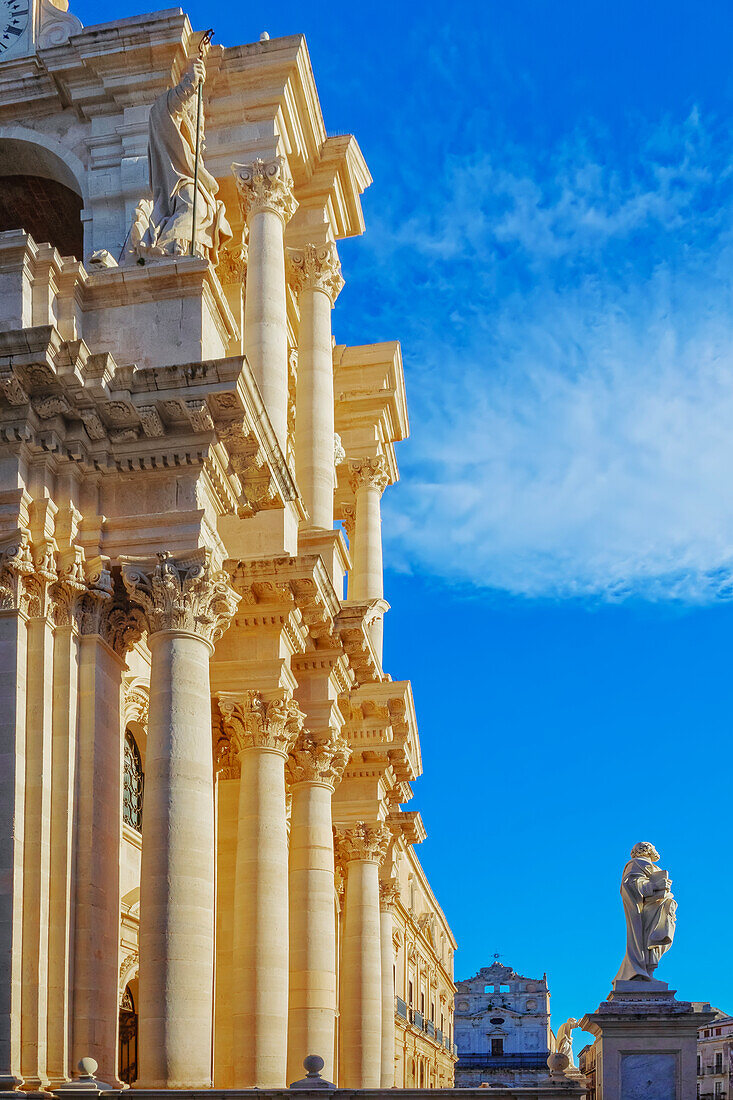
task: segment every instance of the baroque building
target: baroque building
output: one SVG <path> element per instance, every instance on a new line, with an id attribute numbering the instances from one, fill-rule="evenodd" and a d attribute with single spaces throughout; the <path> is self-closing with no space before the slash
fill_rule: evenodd
<path id="1" fill-rule="evenodd" d="M 483 1084 L 532 1085 L 547 1077 L 547 1057 L 556 1046 L 550 1024 L 550 995 L 545 974 L 539 979 L 524 977 L 497 960 L 491 966 L 483 968 L 473 977 L 457 982 L 455 1006 L 455 1039 L 458 1050 L 458 1062 L 455 1069 L 455 1087 L 473 1087 Z"/>
<path id="2" fill-rule="evenodd" d="M 0 672 L 2 683 L 0 798 L 0 1088 L 39 1089 L 65 1082 L 82 1056 L 97 1059 L 100 1080 L 151 1087 L 280 1087 L 301 1077 L 304 1055 L 324 1057 L 324 1077 L 346 1087 L 453 1083 L 453 937 L 414 851 L 425 834 L 419 813 L 405 808 L 422 768 L 412 689 L 383 668 L 382 493 L 399 478 L 394 446 L 409 433 L 400 347 L 394 342 L 347 348 L 332 337 L 332 310 L 343 284 L 336 242 L 364 231 L 360 196 L 372 180 L 355 138 L 327 135 L 304 38 L 295 36 L 228 48 L 207 44 L 178 9 L 83 28 L 62 0 L 0 1 Z"/>

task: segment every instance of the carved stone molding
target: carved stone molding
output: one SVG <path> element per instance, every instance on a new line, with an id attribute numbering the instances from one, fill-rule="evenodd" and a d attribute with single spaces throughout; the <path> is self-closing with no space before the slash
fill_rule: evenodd
<path id="1" fill-rule="evenodd" d="M 399 884 L 396 880 L 390 879 L 385 881 L 381 880 L 379 884 L 380 900 L 380 909 L 386 911 L 392 912 L 400 896 L 400 889 Z"/>
<path id="2" fill-rule="evenodd" d="M 280 688 L 267 692 L 250 691 L 240 692 L 222 692 L 217 696 L 223 731 L 229 735 L 233 752 L 237 757 L 250 748 L 265 749 L 278 752 L 285 758 L 291 745 L 302 731 L 305 717 L 288 689 Z"/>
<path id="3" fill-rule="evenodd" d="M 351 754 L 351 750 L 346 740 L 333 730 L 328 740 L 315 741 L 308 730 L 303 730 L 291 749 L 288 764 L 288 776 L 291 784 L 302 783 L 318 783 L 329 786 L 332 792 L 340 781 Z"/>
<path id="4" fill-rule="evenodd" d="M 382 493 L 389 482 L 389 475 L 386 460 L 383 455 L 374 457 L 350 460 L 349 465 L 349 482 L 353 492 L 365 486 Z"/>
<path id="5" fill-rule="evenodd" d="M 329 242 L 319 246 L 309 244 L 301 249 L 289 248 L 287 252 L 288 270 L 291 284 L 299 295 L 303 290 L 319 290 L 328 294 L 332 307 L 344 285 L 340 263 L 335 244 Z"/>
<path id="6" fill-rule="evenodd" d="M 212 701 L 212 725 L 214 752 L 214 770 L 218 779 L 226 780 L 240 777 L 241 771 L 238 755 L 233 747 L 231 737 L 231 726 L 225 727 L 223 720 L 215 701 Z"/>
<path id="7" fill-rule="evenodd" d="M 150 635 L 165 630 L 178 630 L 194 633 L 212 644 L 220 638 L 229 625 L 240 598 L 231 587 L 227 573 L 212 569 L 211 551 L 199 548 L 186 558 L 175 559 L 169 552 L 159 553 L 156 561 L 123 560 L 122 567 L 123 582 L 131 600 L 140 605 L 145 614 Z"/>
<path id="8" fill-rule="evenodd" d="M 380 864 L 385 857 L 391 838 L 391 832 L 387 827 L 381 824 L 373 826 L 363 822 L 356 822 L 352 827 L 334 827 L 335 839 L 341 858 L 347 863 L 355 860 Z"/>
<path id="9" fill-rule="evenodd" d="M 123 960 L 120 966 L 119 973 L 119 999 L 121 1000 L 128 982 L 136 977 L 139 971 L 139 952 L 130 952 Z"/>
<path id="10" fill-rule="evenodd" d="M 276 157 L 268 161 L 257 158 L 249 164 L 233 164 L 232 169 L 236 182 L 244 215 L 246 219 L 260 212 L 269 211 L 276 213 L 286 225 L 297 209 L 298 204 L 293 195 L 293 184 L 284 157 Z"/>
<path id="11" fill-rule="evenodd" d="M 0 546 L 0 610 L 25 610 L 26 594 L 24 580 L 33 575 L 35 569 L 29 536 L 26 531 L 18 531 L 15 535 Z"/>
<path id="12" fill-rule="evenodd" d="M 138 682 L 126 684 L 124 696 L 124 722 L 125 726 L 134 721 L 147 731 L 149 715 L 149 690 L 147 686 Z"/>
<path id="13" fill-rule="evenodd" d="M 248 250 L 249 249 L 245 238 L 239 246 L 231 246 L 220 251 L 216 270 L 221 285 L 236 284 L 246 285 Z"/>
<path id="14" fill-rule="evenodd" d="M 352 504 L 342 504 L 340 507 L 340 519 L 346 533 L 350 546 L 353 542 L 355 529 L 355 506 Z"/>

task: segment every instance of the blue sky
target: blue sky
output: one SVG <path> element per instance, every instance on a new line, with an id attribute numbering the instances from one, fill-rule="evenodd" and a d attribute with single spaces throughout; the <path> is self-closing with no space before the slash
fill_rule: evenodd
<path id="1" fill-rule="evenodd" d="M 414 681 L 426 771 L 414 790 L 430 836 L 419 852 L 460 943 L 456 974 L 467 977 L 497 953 L 522 973 L 549 973 L 555 1024 L 593 1009 L 609 990 L 625 946 L 618 877 L 632 842 L 649 838 L 659 847 L 679 901 L 678 937 L 658 973 L 686 999 L 707 999 L 733 1013 L 733 962 L 718 940 L 733 898 L 725 821 L 730 808 L 731 636 L 733 629 L 733 65 L 733 8 L 727 0 L 560 0 L 345 4 L 196 1 L 186 7 L 196 28 L 212 24 L 224 44 L 305 32 L 329 132 L 354 132 L 376 181 L 364 197 L 367 234 L 340 247 L 347 284 L 334 316 L 337 339 L 347 343 L 402 339 L 413 436 L 399 451 L 403 481 L 384 497 L 388 669 Z M 104 18 L 138 13 L 146 4 L 119 1 L 106 7 Z M 100 20 L 99 5 L 79 0 L 71 6 L 86 24 Z"/>

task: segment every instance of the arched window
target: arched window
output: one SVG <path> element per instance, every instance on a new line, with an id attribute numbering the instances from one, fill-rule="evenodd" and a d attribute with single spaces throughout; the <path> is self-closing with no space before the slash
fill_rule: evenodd
<path id="1" fill-rule="evenodd" d="M 138 1019 L 131 990 L 127 985 L 121 1001 L 119 1011 L 119 1076 L 121 1080 L 130 1085 L 137 1080 L 137 1041 Z"/>
<path id="2" fill-rule="evenodd" d="M 124 750 L 123 821 L 138 832 L 142 832 L 143 792 L 144 778 L 140 754 L 134 738 L 128 729 L 125 736 Z"/>

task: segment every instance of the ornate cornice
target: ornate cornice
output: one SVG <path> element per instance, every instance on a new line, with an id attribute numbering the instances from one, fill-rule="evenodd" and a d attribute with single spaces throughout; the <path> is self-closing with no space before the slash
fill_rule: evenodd
<path id="1" fill-rule="evenodd" d="M 390 879 L 385 881 L 381 880 L 379 884 L 380 898 L 380 909 L 389 912 L 393 912 L 396 904 L 400 896 L 400 889 L 399 884 L 395 879 Z"/>
<path id="2" fill-rule="evenodd" d="M 292 744 L 301 732 L 305 717 L 288 689 L 279 688 L 268 692 L 248 691 L 236 693 L 232 692 L 219 693 L 218 702 L 223 732 L 229 736 L 231 743 L 231 752 L 238 757 L 248 749 L 255 748 L 279 752 L 285 759 Z"/>
<path id="3" fill-rule="evenodd" d="M 348 465 L 349 477 L 349 482 L 353 492 L 365 486 L 375 490 L 381 494 L 389 483 L 389 474 L 386 459 L 382 454 L 377 456 L 351 460 Z"/>
<path id="4" fill-rule="evenodd" d="M 309 731 L 304 729 L 291 748 L 288 763 L 288 774 L 291 785 L 302 783 L 312 783 L 327 786 L 333 791 L 340 781 L 351 754 L 351 750 L 347 742 L 334 730 L 327 740 L 317 741 L 312 737 Z"/>
<path id="5" fill-rule="evenodd" d="M 340 262 L 334 242 L 329 242 L 319 246 L 309 244 L 302 248 L 289 248 L 287 252 L 288 270 L 291 284 L 298 294 L 305 290 L 320 290 L 327 294 L 333 306 L 344 285 Z"/>
<path id="6" fill-rule="evenodd" d="M 268 161 L 258 158 L 248 164 L 233 164 L 232 169 L 236 182 L 244 215 L 246 219 L 259 212 L 270 211 L 278 214 L 285 227 L 299 205 L 293 196 L 293 184 L 284 157 L 276 157 Z"/>
<path id="7" fill-rule="evenodd" d="M 345 863 L 356 861 L 371 862 L 380 864 L 385 857 L 391 838 L 391 831 L 381 823 L 373 826 L 363 822 L 356 822 L 352 827 L 334 827 L 335 840 L 340 856 Z"/>
<path id="8" fill-rule="evenodd" d="M 149 634 L 170 630 L 186 631 L 197 635 L 212 644 L 216 642 L 228 627 L 240 598 L 230 586 L 228 573 L 213 570 L 211 552 L 206 549 L 198 549 L 187 558 L 175 559 L 169 552 L 159 553 L 156 561 L 149 560 L 123 559 L 122 564 L 123 582 L 131 600 L 142 608 L 146 617 Z"/>

